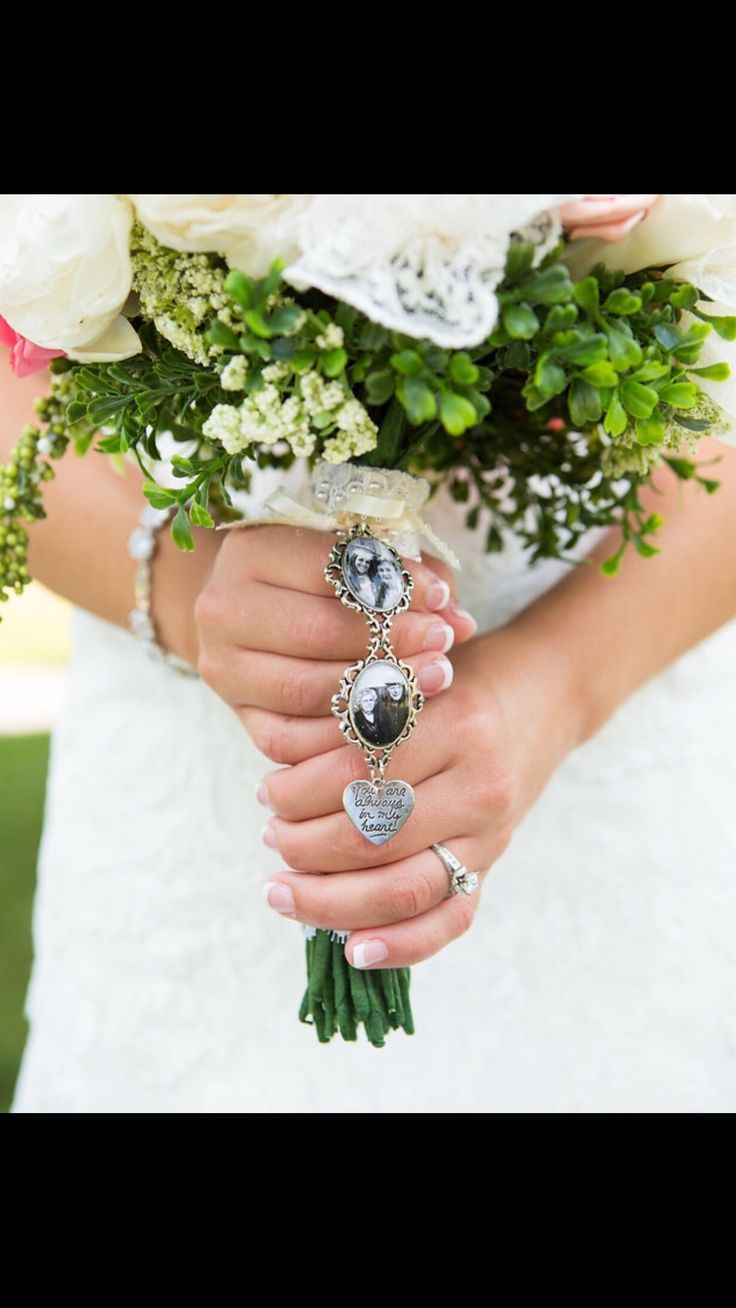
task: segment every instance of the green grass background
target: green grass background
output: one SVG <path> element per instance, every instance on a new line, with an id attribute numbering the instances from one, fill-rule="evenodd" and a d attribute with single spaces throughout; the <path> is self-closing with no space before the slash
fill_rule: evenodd
<path id="1" fill-rule="evenodd" d="M 48 754 L 48 735 L 0 738 L 0 791 L 3 827 L 0 833 L 0 1033 L 0 1112 L 8 1113 L 20 1059 L 27 1033 L 27 1025 L 22 1012 L 31 966 L 31 921 L 37 851 L 41 830 L 45 782 Z"/>
<path id="2" fill-rule="evenodd" d="M 48 735 L 0 736 L 0 1112 L 8 1113 L 27 1032 L 23 1009 L 32 960 L 31 926 L 37 852 L 41 833 L 49 741 Z M 69 648 L 69 612 L 65 603 L 35 584 L 21 598 L 2 605 L 0 628 L 0 722 L 3 691 L 3 666 L 11 664 L 28 666 L 64 662 Z"/>

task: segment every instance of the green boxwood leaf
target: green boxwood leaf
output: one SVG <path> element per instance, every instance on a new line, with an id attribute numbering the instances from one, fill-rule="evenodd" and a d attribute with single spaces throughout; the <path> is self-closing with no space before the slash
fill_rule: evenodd
<path id="1" fill-rule="evenodd" d="M 542 355 L 537 364 L 534 375 L 534 383 L 538 391 L 547 398 L 551 398 L 556 395 L 562 393 L 566 387 L 568 378 L 563 368 L 546 355 Z"/>
<path id="2" fill-rule="evenodd" d="M 567 344 L 557 351 L 570 361 L 582 366 L 586 366 L 607 360 L 608 348 L 607 337 L 599 332 L 581 336 L 576 333 L 576 339 Z"/>
<path id="3" fill-rule="evenodd" d="M 596 313 L 600 305 L 599 283 L 596 277 L 588 276 L 574 285 L 573 293 L 576 303 L 592 314 Z"/>
<path id="4" fill-rule="evenodd" d="M 479 378 L 479 371 L 468 353 L 462 351 L 452 355 L 449 366 L 449 373 L 452 381 L 459 385 L 474 386 Z"/>
<path id="5" fill-rule="evenodd" d="M 610 362 L 606 360 L 592 364 L 585 368 L 582 374 L 583 379 L 589 382 L 595 387 L 604 388 L 617 387 L 619 380 L 618 375 Z"/>
<path id="6" fill-rule="evenodd" d="M 379 406 L 387 402 L 391 397 L 394 391 L 395 381 L 395 374 L 389 367 L 371 372 L 366 377 L 365 382 L 367 401 L 372 405 Z"/>
<path id="7" fill-rule="evenodd" d="M 272 335 L 271 329 L 261 309 L 260 308 L 245 310 L 244 317 L 245 321 L 250 330 L 256 337 L 267 339 Z"/>
<path id="8" fill-rule="evenodd" d="M 604 424 L 604 428 L 607 433 L 614 437 L 622 436 L 628 425 L 628 418 L 617 393 L 614 393 L 607 408 Z"/>
<path id="9" fill-rule="evenodd" d="M 390 361 L 394 369 L 405 376 L 416 376 L 422 372 L 424 368 L 424 362 L 422 358 L 415 350 L 410 349 L 406 349 L 392 355 Z"/>
<path id="10" fill-rule="evenodd" d="M 727 380 L 731 374 L 731 369 L 727 363 L 723 362 L 700 368 L 689 369 L 693 374 L 710 380 L 723 381 Z"/>
<path id="11" fill-rule="evenodd" d="M 475 409 L 471 402 L 464 397 L 453 392 L 445 391 L 440 396 L 439 403 L 441 420 L 445 429 L 450 435 L 459 436 L 468 428 L 477 424 L 477 417 Z"/>
<path id="12" fill-rule="evenodd" d="M 717 334 L 723 339 L 730 341 L 736 340 L 736 316 L 714 315 L 701 314 L 700 316 L 708 323 L 712 325 Z"/>
<path id="13" fill-rule="evenodd" d="M 503 326 L 510 336 L 516 340 L 527 340 L 533 337 L 539 329 L 539 319 L 529 304 L 512 304 L 506 306 L 502 315 Z"/>
<path id="14" fill-rule="evenodd" d="M 296 305 L 286 305 L 277 308 L 265 319 L 272 335 L 290 336 L 299 330 L 305 320 L 305 315 L 303 309 Z"/>
<path id="15" fill-rule="evenodd" d="M 698 301 L 700 297 L 698 290 L 692 285 L 688 283 L 681 283 L 674 288 L 669 297 L 669 301 L 675 308 L 688 310 L 692 308 Z"/>
<path id="16" fill-rule="evenodd" d="M 639 342 L 625 332 L 612 328 L 607 329 L 608 349 L 611 363 L 618 372 L 623 372 L 636 367 L 642 360 L 642 351 Z"/>
<path id="17" fill-rule="evenodd" d="M 579 314 L 577 306 L 573 303 L 555 305 L 550 310 L 545 321 L 544 328 L 545 332 L 565 331 L 571 328 L 578 320 Z"/>
<path id="18" fill-rule="evenodd" d="M 642 306 L 641 297 L 622 287 L 613 291 L 607 296 L 603 307 L 607 312 L 617 315 L 627 316 L 638 312 Z"/>
<path id="19" fill-rule="evenodd" d="M 568 401 L 573 426 L 580 429 L 584 428 L 591 423 L 598 421 L 602 413 L 602 407 L 601 398 L 597 389 L 588 382 L 580 378 L 576 378 L 570 387 Z"/>
<path id="20" fill-rule="evenodd" d="M 517 280 L 532 268 L 535 248 L 532 243 L 519 240 L 512 240 L 508 248 L 505 271 L 505 278 L 511 281 Z"/>
<path id="21" fill-rule="evenodd" d="M 662 418 L 656 414 L 649 418 L 638 418 L 635 422 L 635 430 L 637 442 L 645 446 L 663 443 L 665 432 L 665 424 Z"/>
<path id="22" fill-rule="evenodd" d="M 194 543 L 186 512 L 181 505 L 171 524 L 171 534 L 175 544 L 180 550 L 187 551 L 192 551 L 194 548 Z"/>
<path id="23" fill-rule="evenodd" d="M 432 420 L 437 415 L 437 403 L 435 394 L 425 382 L 413 377 L 405 377 L 400 380 L 396 388 L 396 393 L 407 412 L 410 422 L 415 426 Z"/>
<path id="24" fill-rule="evenodd" d="M 674 382 L 663 388 L 659 394 L 662 401 L 678 408 L 689 408 L 694 406 L 697 401 L 698 393 L 697 387 L 693 383 L 683 382 Z"/>
<path id="25" fill-rule="evenodd" d="M 629 380 L 644 382 L 659 380 L 664 377 L 668 376 L 671 370 L 669 365 L 654 360 L 645 363 L 639 368 L 636 369 Z"/>
<path id="26" fill-rule="evenodd" d="M 569 272 L 565 266 L 559 263 L 539 272 L 527 280 L 524 286 L 524 292 L 532 302 L 548 305 L 553 305 L 572 299 L 573 285 Z"/>
<path id="27" fill-rule="evenodd" d="M 315 347 L 311 346 L 306 346 L 296 351 L 291 360 L 291 366 L 296 373 L 301 374 L 309 370 L 315 363 L 317 356 L 317 351 Z"/>
<path id="28" fill-rule="evenodd" d="M 389 335 L 388 330 L 379 324 L 368 321 L 363 324 L 360 331 L 359 340 L 359 345 L 361 349 L 376 352 L 389 341 Z"/>
<path id="29" fill-rule="evenodd" d="M 650 417 L 659 400 L 658 392 L 636 381 L 623 381 L 620 387 L 620 397 L 624 407 L 633 418 L 646 418 Z"/>
<path id="30" fill-rule="evenodd" d="M 252 279 L 240 270 L 232 270 L 228 275 L 225 281 L 225 290 L 231 296 L 245 309 L 251 308 L 255 301 L 255 285 Z"/>
<path id="31" fill-rule="evenodd" d="M 348 358 L 346 350 L 342 347 L 325 352 L 321 357 L 321 367 L 323 372 L 327 377 L 334 378 L 338 376 L 344 371 Z"/>

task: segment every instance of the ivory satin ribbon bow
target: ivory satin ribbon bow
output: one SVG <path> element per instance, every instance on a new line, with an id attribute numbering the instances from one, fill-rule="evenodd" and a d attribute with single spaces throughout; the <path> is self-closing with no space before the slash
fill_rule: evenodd
<path id="1" fill-rule="evenodd" d="M 327 502 L 323 508 L 311 509 L 294 499 L 282 488 L 275 490 L 261 506 L 269 515 L 222 525 L 221 530 L 267 524 L 295 525 L 319 531 L 347 531 L 357 522 L 366 522 L 379 539 L 404 533 L 423 536 L 442 559 L 455 569 L 460 570 L 460 562 L 455 553 L 420 515 L 418 508 L 407 502 L 406 498 L 391 494 L 390 485 L 382 495 L 372 495 L 363 490 L 350 490 L 344 484 L 338 488 L 341 497 L 338 507 Z M 416 483 L 415 496 L 422 502 L 429 496 L 429 484 L 411 476 L 411 482 Z M 390 470 L 368 470 L 360 468 L 355 473 L 376 472 L 388 479 L 399 477 L 406 478 L 409 474 L 392 474 Z M 325 465 L 320 463 L 314 473 L 315 478 L 325 474 Z"/>

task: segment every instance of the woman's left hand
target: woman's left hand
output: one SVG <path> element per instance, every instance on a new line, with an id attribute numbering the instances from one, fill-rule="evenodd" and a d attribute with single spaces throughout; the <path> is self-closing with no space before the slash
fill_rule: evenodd
<path id="1" fill-rule="evenodd" d="M 268 880 L 263 888 L 268 904 L 283 914 L 318 927 L 351 930 L 345 956 L 354 967 L 404 967 L 426 959 L 468 929 L 477 908 L 479 893 L 448 895 L 448 873 L 430 846 L 442 842 L 468 869 L 484 874 L 506 847 L 518 822 L 576 740 L 576 721 L 559 676 L 552 684 L 552 666 L 514 639 L 512 627 L 476 639 L 452 654 L 456 677 L 451 692 L 425 704 L 412 737 L 400 747 L 391 763 L 391 777 L 405 780 L 415 788 L 415 807 L 408 821 L 386 846 L 374 846 L 356 830 L 342 808 L 342 792 L 347 783 L 367 777 L 362 751 L 348 744 L 269 774 L 259 788 L 259 798 L 275 812 L 264 830 L 264 842 L 277 850 L 291 869 Z"/>

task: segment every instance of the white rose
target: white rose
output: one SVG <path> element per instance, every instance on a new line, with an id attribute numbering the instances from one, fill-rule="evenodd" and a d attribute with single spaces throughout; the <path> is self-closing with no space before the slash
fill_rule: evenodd
<path id="1" fill-rule="evenodd" d="M 136 195 L 127 196 L 134 204 L 141 222 L 164 245 L 184 252 L 212 252 L 222 254 L 229 264 L 257 277 L 265 275 L 274 259 L 280 255 L 288 264 L 299 252 L 295 234 L 295 222 L 312 197 L 304 195 Z"/>
<path id="2" fill-rule="evenodd" d="M 112 195 L 0 195 L 0 313 L 15 330 L 39 346 L 61 350 L 80 361 L 108 361 L 130 357 L 141 349 L 138 337 L 127 320 L 119 315 L 132 287 L 129 236 L 132 218 L 128 203 Z"/>

